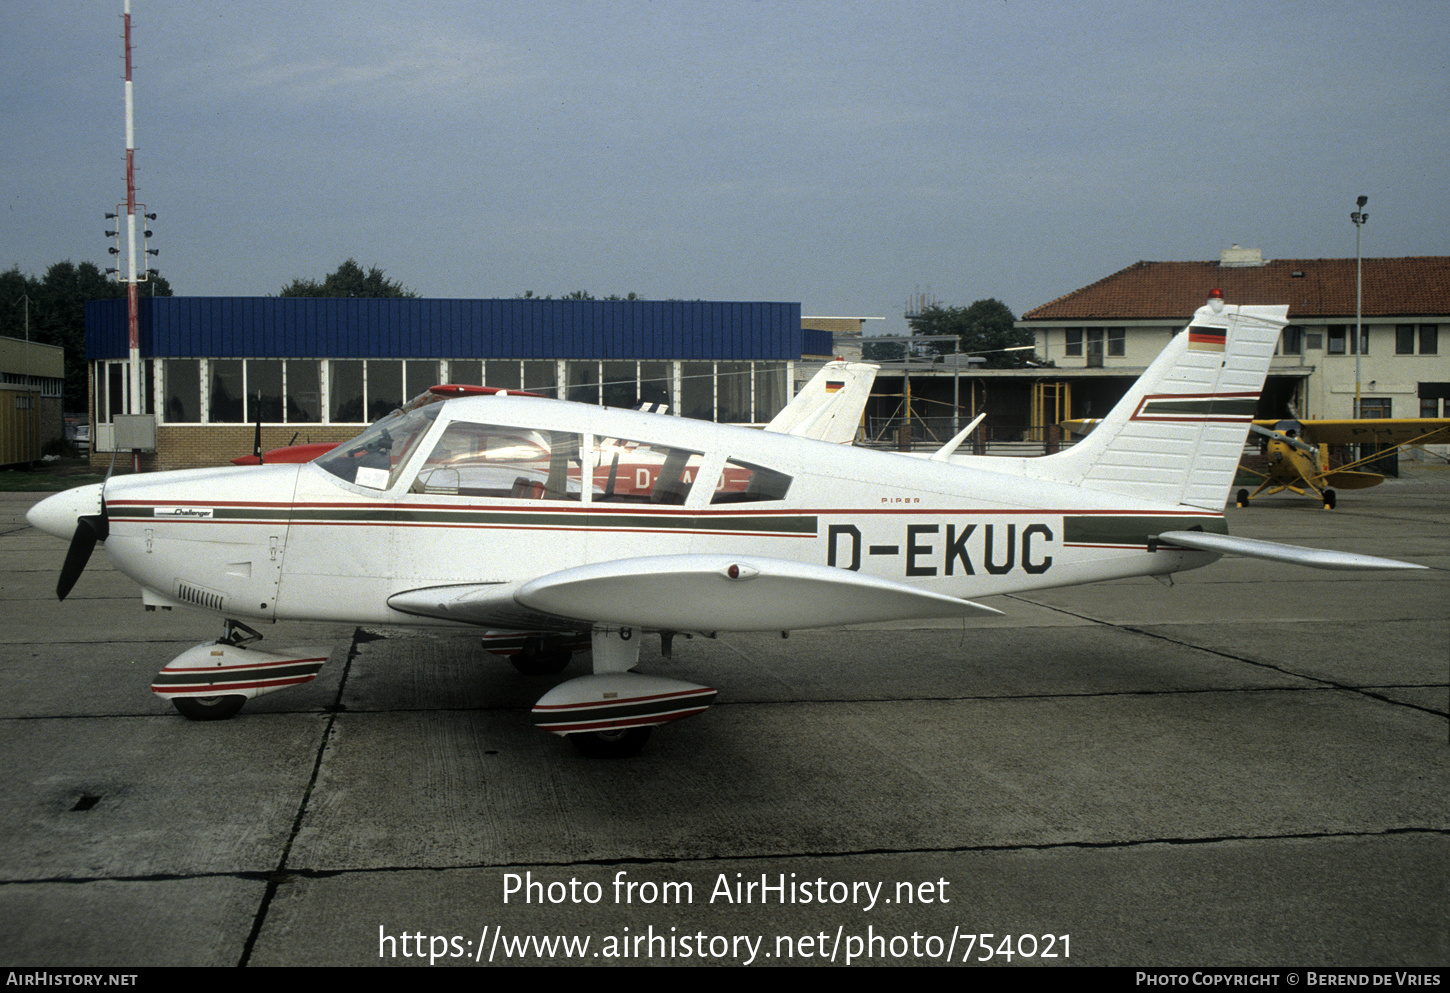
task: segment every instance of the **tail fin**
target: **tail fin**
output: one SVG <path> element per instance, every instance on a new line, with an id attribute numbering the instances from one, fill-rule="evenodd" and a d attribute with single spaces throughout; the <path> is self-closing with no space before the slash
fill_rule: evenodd
<path id="1" fill-rule="evenodd" d="M 854 441 L 879 366 L 835 360 L 826 364 L 766 427 L 767 431 L 843 444 Z"/>
<path id="2" fill-rule="evenodd" d="M 1210 307 L 1199 308 L 1188 327 L 1176 335 L 1130 390 L 1084 441 L 1064 453 L 1023 462 L 1027 474 L 1098 490 L 1131 495 L 1158 502 L 1218 510 L 1225 505 L 1280 331 L 1287 322 L 1287 306 L 1229 306 L 1216 313 Z"/>

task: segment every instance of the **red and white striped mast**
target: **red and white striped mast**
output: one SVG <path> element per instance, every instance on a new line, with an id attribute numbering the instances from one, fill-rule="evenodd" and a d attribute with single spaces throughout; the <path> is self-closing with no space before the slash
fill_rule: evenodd
<path id="1" fill-rule="evenodd" d="M 127 396 L 125 407 L 128 414 L 142 413 L 142 382 L 139 341 L 138 269 L 136 251 L 136 199 L 134 165 L 134 128 L 130 0 L 124 0 L 123 13 L 125 48 L 125 83 L 126 177 L 127 190 L 126 217 L 127 259 L 125 280 L 127 284 L 129 367 Z"/>

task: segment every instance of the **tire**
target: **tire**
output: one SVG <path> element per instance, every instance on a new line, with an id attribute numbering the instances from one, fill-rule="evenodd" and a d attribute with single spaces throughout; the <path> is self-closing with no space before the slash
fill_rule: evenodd
<path id="1" fill-rule="evenodd" d="M 1236 495 L 1236 505 L 1240 508 L 1246 508 L 1249 504 L 1249 494 L 1247 489 L 1240 489 Z"/>
<path id="2" fill-rule="evenodd" d="M 1326 489 L 1323 493 L 1324 503 L 1324 509 L 1331 510 L 1335 508 L 1336 504 L 1336 494 L 1334 490 L 1330 489 Z"/>
<path id="3" fill-rule="evenodd" d="M 615 731 L 583 732 L 567 735 L 581 755 L 589 758 L 616 759 L 632 757 L 638 753 L 649 739 L 652 727 L 623 729 Z"/>
<path id="4" fill-rule="evenodd" d="M 173 707 L 191 721 L 213 721 L 230 719 L 240 711 L 248 699 L 240 694 L 209 697 L 178 697 L 172 699 Z"/>

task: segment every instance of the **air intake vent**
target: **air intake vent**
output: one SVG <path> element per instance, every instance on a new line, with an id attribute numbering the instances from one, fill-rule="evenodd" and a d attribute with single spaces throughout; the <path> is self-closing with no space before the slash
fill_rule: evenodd
<path id="1" fill-rule="evenodd" d="M 226 604 L 226 598 L 223 594 L 193 586 L 184 582 L 177 582 L 176 597 L 179 601 L 213 611 L 223 612 Z"/>

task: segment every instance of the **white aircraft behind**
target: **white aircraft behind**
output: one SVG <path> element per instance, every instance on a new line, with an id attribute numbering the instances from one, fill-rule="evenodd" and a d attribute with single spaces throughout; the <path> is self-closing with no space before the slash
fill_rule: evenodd
<path id="1" fill-rule="evenodd" d="M 593 674 L 562 682 L 537 702 L 533 720 L 594 755 L 637 752 L 652 727 L 705 710 L 716 691 L 707 687 L 633 672 L 643 633 L 660 633 L 667 653 L 676 632 L 779 631 L 873 621 L 1001 613 L 974 598 L 1201 567 L 1228 553 L 1327 568 L 1422 569 L 1392 560 L 1232 538 L 1222 512 L 1287 307 L 1201 308 L 1090 437 L 1068 451 L 1043 458 L 914 459 L 789 434 L 505 393 L 446 398 L 429 392 L 313 462 L 127 475 L 49 497 L 27 514 L 31 525 L 71 541 L 57 591 L 63 600 L 99 540 L 118 568 L 140 584 L 147 607 L 203 609 L 225 619 L 222 638 L 189 650 L 161 669 L 151 688 L 192 719 L 230 718 L 249 698 L 313 679 L 326 659 L 325 649 L 262 652 L 248 623 L 287 620 L 458 627 L 527 633 L 534 651 L 568 659 L 568 646 L 589 639 Z M 645 486 L 621 467 L 652 466 Z M 796 426 L 826 438 L 807 410 Z"/>

